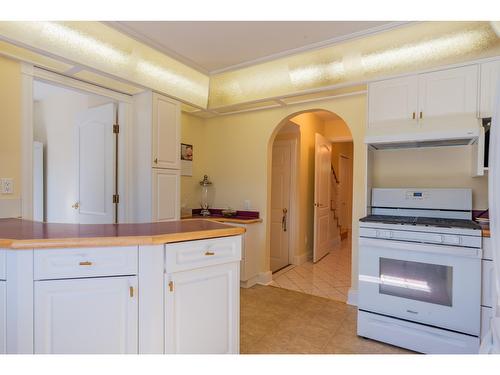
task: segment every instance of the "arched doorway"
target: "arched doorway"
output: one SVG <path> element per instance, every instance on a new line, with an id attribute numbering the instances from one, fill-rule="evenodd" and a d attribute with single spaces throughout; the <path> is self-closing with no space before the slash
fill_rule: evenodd
<path id="1" fill-rule="evenodd" d="M 289 116 L 281 122 L 271 140 L 271 187 L 269 215 L 270 266 L 273 276 L 272 285 L 346 302 L 349 288 L 351 284 L 351 246 L 352 196 L 353 140 L 349 128 L 342 118 L 332 112 L 321 110 L 309 110 Z"/>

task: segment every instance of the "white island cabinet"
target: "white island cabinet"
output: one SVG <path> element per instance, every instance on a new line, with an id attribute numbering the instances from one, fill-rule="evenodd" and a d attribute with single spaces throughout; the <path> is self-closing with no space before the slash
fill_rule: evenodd
<path id="1" fill-rule="evenodd" d="M 30 249 L 0 249 L 0 353 L 47 354 L 100 354 L 239 353 L 239 271 L 241 256 L 241 234 L 232 236 L 179 242 L 169 244 L 72 248 Z M 217 224 L 203 222 L 204 226 Z M 218 230 L 228 230 L 225 226 Z"/>

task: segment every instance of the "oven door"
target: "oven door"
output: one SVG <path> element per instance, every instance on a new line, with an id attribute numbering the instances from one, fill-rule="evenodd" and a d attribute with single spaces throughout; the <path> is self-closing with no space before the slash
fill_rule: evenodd
<path id="1" fill-rule="evenodd" d="M 364 310 L 478 336 L 480 332 L 481 265 L 481 250 L 477 249 L 395 241 L 379 239 L 359 238 L 359 294 L 358 307 Z"/>

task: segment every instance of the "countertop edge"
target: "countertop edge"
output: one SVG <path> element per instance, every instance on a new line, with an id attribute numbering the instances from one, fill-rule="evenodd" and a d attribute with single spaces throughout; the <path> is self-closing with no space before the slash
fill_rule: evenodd
<path id="1" fill-rule="evenodd" d="M 248 219 L 237 219 L 233 218 L 215 217 L 209 217 L 211 216 L 203 217 L 198 217 L 186 216 L 181 218 L 181 220 L 209 220 L 217 222 L 228 223 L 249 224 L 260 223 L 264 220 L 262 218 Z"/>
<path id="2" fill-rule="evenodd" d="M 131 246 L 150 245 L 156 245 L 176 242 L 198 240 L 220 237 L 236 236 L 245 233 L 245 229 L 240 227 L 227 227 L 229 228 L 203 230 L 191 232 L 163 234 L 151 236 L 135 236 L 113 237 L 64 238 L 54 239 L 30 239 L 26 240 L 6 239 L 0 239 L 0 248 L 11 250 L 26 250 L 37 249 L 60 248 L 91 247 Z"/>

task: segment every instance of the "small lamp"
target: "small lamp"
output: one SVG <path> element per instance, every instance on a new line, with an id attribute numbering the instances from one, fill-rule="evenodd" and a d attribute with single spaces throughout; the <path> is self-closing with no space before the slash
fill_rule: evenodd
<path id="1" fill-rule="evenodd" d="M 207 175 L 204 175 L 204 176 L 203 180 L 199 182 L 202 188 L 201 195 L 201 207 L 202 209 L 200 213 L 203 216 L 210 216 L 209 205 L 209 189 L 212 185 L 212 184 L 211 180 L 210 182 Z"/>

